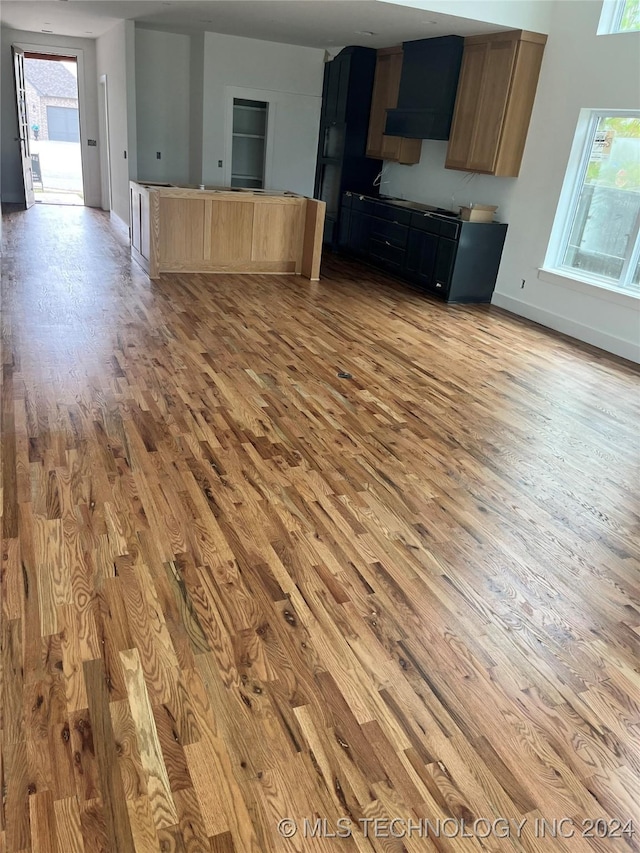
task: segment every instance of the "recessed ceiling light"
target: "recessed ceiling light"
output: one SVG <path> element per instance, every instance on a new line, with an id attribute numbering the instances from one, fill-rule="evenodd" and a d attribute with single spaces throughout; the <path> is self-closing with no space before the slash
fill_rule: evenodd
<path id="1" fill-rule="evenodd" d="M 374 32 L 370 31 L 356 31 L 357 36 L 358 35 L 369 36 L 373 36 L 378 35 Z"/>
<path id="2" fill-rule="evenodd" d="M 53 32 L 53 30 L 49 29 L 42 29 L 41 32 L 43 33 L 52 34 Z"/>

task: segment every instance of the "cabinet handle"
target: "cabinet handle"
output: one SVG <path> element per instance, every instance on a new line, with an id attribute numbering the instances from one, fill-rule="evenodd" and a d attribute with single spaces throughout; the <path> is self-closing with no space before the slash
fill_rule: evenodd
<path id="1" fill-rule="evenodd" d="M 391 246 L 391 243 L 387 240 L 385 240 L 385 244 L 388 246 Z"/>
<path id="2" fill-rule="evenodd" d="M 443 287 L 442 283 L 437 282 L 436 284 L 436 288 L 441 288 Z"/>

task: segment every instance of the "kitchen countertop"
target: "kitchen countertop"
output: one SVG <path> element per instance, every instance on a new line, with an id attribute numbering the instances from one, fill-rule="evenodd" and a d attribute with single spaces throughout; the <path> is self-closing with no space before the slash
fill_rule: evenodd
<path id="1" fill-rule="evenodd" d="M 365 198 L 371 201 L 376 202 L 383 203 L 403 208 L 430 215 L 440 219 L 460 222 L 464 222 L 468 224 L 479 224 L 474 222 L 468 223 L 460 218 L 460 213 L 435 206 L 426 204 L 411 200 L 392 197 L 378 196 L 369 196 L 361 193 L 351 192 L 350 194 L 359 198 Z M 500 224 L 497 220 L 493 219 L 493 224 Z"/>
<path id="2" fill-rule="evenodd" d="M 183 190 L 197 193 L 218 194 L 241 194 L 245 196 L 263 197 L 272 198 L 276 197 L 295 198 L 301 199 L 305 197 L 291 191 L 285 190 L 268 190 L 255 188 L 233 187 L 225 187 L 213 185 L 179 184 L 138 180 L 134 182 L 148 190 L 156 191 L 169 190 Z"/>
<path id="3" fill-rule="evenodd" d="M 410 200 L 392 197 L 378 196 L 369 196 L 361 193 L 351 192 L 350 194 L 359 198 L 365 198 L 374 202 L 380 202 L 420 212 L 428 213 L 449 219 L 456 219 L 461 221 L 459 214 L 453 211 L 449 211 L 443 208 Z"/>

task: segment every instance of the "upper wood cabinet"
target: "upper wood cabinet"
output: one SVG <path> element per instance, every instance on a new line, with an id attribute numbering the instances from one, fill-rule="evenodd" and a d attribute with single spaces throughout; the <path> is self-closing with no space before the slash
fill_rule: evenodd
<path id="1" fill-rule="evenodd" d="M 532 110 L 546 38 L 543 34 L 519 30 L 466 38 L 452 126 L 448 146 L 445 167 L 502 176 L 516 177 L 519 172 Z"/>
<path id="2" fill-rule="evenodd" d="M 385 127 L 387 110 L 396 108 L 398 99 L 403 56 L 402 46 L 378 49 L 373 90 L 366 152 L 368 157 L 393 161 L 405 164 L 419 163 L 421 151 L 421 140 L 386 135 L 384 131 Z"/>

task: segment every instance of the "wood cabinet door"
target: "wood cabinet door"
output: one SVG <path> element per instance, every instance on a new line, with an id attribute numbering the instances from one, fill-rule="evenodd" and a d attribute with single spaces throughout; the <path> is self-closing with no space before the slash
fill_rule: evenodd
<path id="1" fill-rule="evenodd" d="M 349 56 L 340 56 L 331 61 L 329 74 L 326 113 L 326 121 L 341 123 L 346 120 L 347 102 L 349 87 L 349 80 L 351 64 Z"/>
<path id="2" fill-rule="evenodd" d="M 464 169 L 469 163 L 476 124 L 478 120 L 480 98 L 484 72 L 489 48 L 488 43 L 478 43 L 465 46 L 455 105 L 452 127 L 447 150 L 446 167 Z"/>
<path id="3" fill-rule="evenodd" d="M 379 52 L 377 56 L 372 97 L 367 144 L 367 156 L 375 158 L 383 158 L 382 148 L 384 129 L 390 89 L 391 63 L 392 55 Z"/>
<path id="4" fill-rule="evenodd" d="M 394 109 L 397 105 L 402 68 L 403 54 L 402 47 L 380 49 L 377 55 L 367 146 L 367 156 L 375 158 L 410 164 L 419 163 L 421 150 L 421 140 L 390 136 L 384 133 L 388 109 Z"/>
<path id="5" fill-rule="evenodd" d="M 440 237 L 436 234 L 410 229 L 405 262 L 405 271 L 411 279 L 427 288 L 431 288 L 433 284 L 436 255 Z"/>
<path id="6" fill-rule="evenodd" d="M 402 142 L 402 138 L 384 134 L 384 129 L 386 122 L 386 113 L 388 109 L 394 109 L 397 105 L 403 58 L 403 51 L 399 51 L 384 57 L 386 64 L 386 92 L 382 123 L 381 155 L 383 159 L 395 161 L 399 160 Z"/>
<path id="7" fill-rule="evenodd" d="M 493 172 L 497 159 L 504 117 L 511 84 L 513 68 L 518 44 L 517 40 L 511 38 L 499 41 L 491 41 L 488 45 L 484 63 L 481 88 L 477 109 L 477 116 L 473 133 L 470 155 L 467 161 L 467 166 L 470 171 Z"/>
<path id="8" fill-rule="evenodd" d="M 349 239 L 349 248 L 356 254 L 363 256 L 369 255 L 369 246 L 371 230 L 373 219 L 371 216 L 352 210 L 351 215 L 351 221 Z"/>

